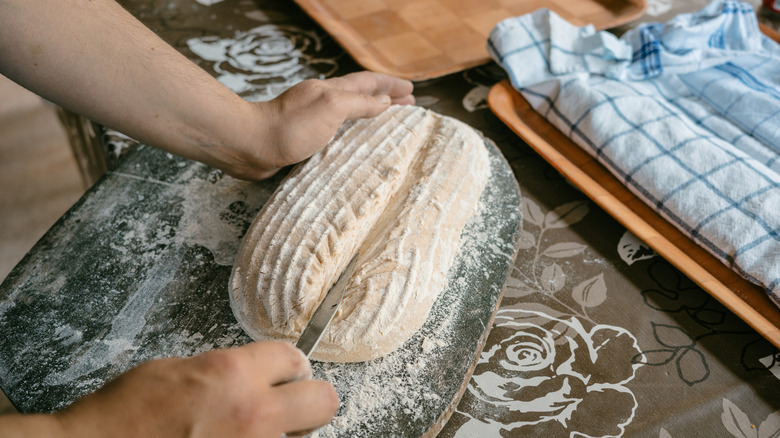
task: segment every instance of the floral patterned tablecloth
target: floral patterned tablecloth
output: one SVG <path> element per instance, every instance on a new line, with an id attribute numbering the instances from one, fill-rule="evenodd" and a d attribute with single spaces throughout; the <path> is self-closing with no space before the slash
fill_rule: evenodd
<path id="1" fill-rule="evenodd" d="M 522 245 L 486 345 L 460 404 L 439 436 L 446 437 L 696 437 L 768 437 L 780 435 L 780 355 L 772 345 L 657 255 L 571 185 L 492 114 L 485 103 L 488 89 L 505 75 L 495 64 L 416 84 L 417 104 L 465 121 L 496 142 L 515 172 L 523 197 Z M 339 46 L 292 2 L 267 0 L 122 0 L 122 4 L 156 32 L 247 100 L 268 100 L 304 78 L 335 76 L 360 69 Z M 644 21 L 658 21 L 705 5 L 701 0 L 650 0 Z M 104 133 L 114 167 L 135 143 L 115 132 Z M 762 20 L 776 24 L 770 12 L 759 10 Z M 237 220 L 246 222 L 238 205 Z"/>

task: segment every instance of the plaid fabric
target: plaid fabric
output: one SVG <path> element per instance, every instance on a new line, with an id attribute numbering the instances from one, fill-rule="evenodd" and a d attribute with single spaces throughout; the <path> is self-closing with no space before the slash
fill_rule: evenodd
<path id="1" fill-rule="evenodd" d="M 488 48 L 493 58 L 507 71 L 513 84 L 538 112 L 602 163 L 631 190 L 689 236 L 747 279 L 764 287 L 776 303 L 780 304 L 780 99 L 780 47 L 759 32 L 753 8 L 741 2 L 716 0 L 697 13 L 681 15 L 665 24 L 647 24 L 631 30 L 619 39 L 606 32 L 597 32 L 591 27 L 576 28 L 548 9 L 499 22 L 489 38 Z"/>

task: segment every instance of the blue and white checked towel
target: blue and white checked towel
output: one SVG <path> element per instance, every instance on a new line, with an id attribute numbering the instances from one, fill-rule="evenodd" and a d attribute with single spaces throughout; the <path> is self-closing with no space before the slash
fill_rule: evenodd
<path id="1" fill-rule="evenodd" d="M 507 71 L 512 82 L 534 108 L 619 177 L 627 187 L 710 252 L 746 278 L 764 287 L 778 305 L 780 298 L 780 47 L 759 32 L 754 9 L 743 2 L 716 0 L 697 13 L 681 15 L 665 24 L 644 24 L 618 38 L 608 32 L 596 32 L 592 26 L 577 28 L 547 9 L 500 22 L 489 37 L 488 48 L 493 58 Z"/>

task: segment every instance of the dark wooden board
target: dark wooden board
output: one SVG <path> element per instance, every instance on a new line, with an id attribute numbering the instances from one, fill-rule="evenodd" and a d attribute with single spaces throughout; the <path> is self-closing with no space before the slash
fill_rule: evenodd
<path id="1" fill-rule="evenodd" d="M 188 356 L 216 348 L 235 346 L 249 342 L 230 311 L 227 288 L 233 257 L 248 225 L 282 178 L 256 183 L 240 182 L 206 167 L 150 148 L 140 147 L 96 184 L 44 237 L 0 285 L 0 332 L 14 335 L 0 337 L 0 386 L 21 412 L 46 412 L 60 409 L 124 371 L 148 359 L 166 356 Z M 463 249 L 451 270 L 448 289 L 440 296 L 423 328 L 395 354 L 371 362 L 354 364 L 314 363 L 315 377 L 330 380 L 338 389 L 343 405 L 333 423 L 321 436 L 393 435 L 414 436 L 437 433 L 457 403 L 482 348 L 516 252 L 520 220 L 520 192 L 511 169 L 494 145 L 487 141 L 493 174 L 481 201 L 486 207 L 464 230 Z M 385 396 L 384 405 L 360 415 L 354 414 L 367 406 L 357 402 L 363 396 L 378 402 L 375 396 Z"/>

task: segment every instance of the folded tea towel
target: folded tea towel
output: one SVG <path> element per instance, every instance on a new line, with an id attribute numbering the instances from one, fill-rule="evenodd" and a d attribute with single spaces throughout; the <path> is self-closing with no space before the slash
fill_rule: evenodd
<path id="1" fill-rule="evenodd" d="M 500 22 L 492 32 L 487 45 L 492 57 L 506 70 L 512 82 L 535 109 L 597 159 L 637 195 L 702 246 L 747 279 L 764 287 L 778 305 L 780 298 L 780 46 L 760 33 L 753 7 L 743 2 L 716 0 L 697 13 L 681 15 L 665 24 L 644 24 L 618 38 L 607 32 L 596 32 L 592 26 L 575 27 L 547 9 Z"/>

